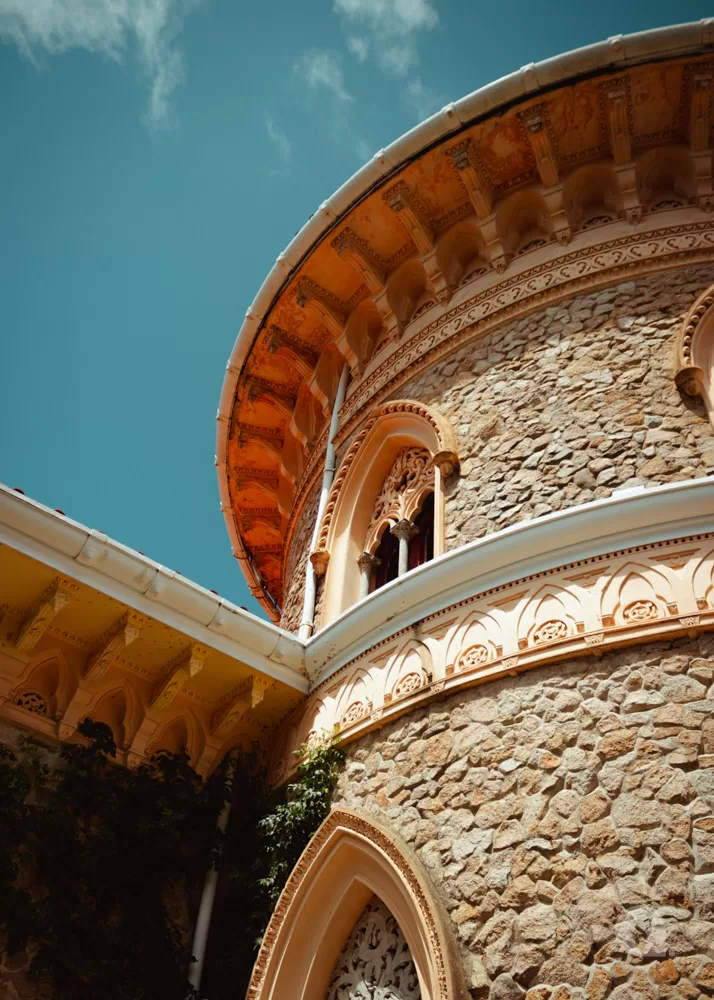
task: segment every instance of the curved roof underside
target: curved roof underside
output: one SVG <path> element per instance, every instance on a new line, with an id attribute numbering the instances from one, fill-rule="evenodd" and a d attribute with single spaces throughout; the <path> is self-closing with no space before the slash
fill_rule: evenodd
<path id="1" fill-rule="evenodd" d="M 325 427 L 342 365 L 346 359 L 352 372 L 348 397 L 383 347 L 402 336 L 418 313 L 428 285 L 432 296 L 423 308 L 447 301 L 461 263 L 476 275 L 502 270 L 523 247 L 509 246 L 501 217 L 497 215 L 516 192 L 533 188 L 543 197 L 558 191 L 579 166 L 601 162 L 620 164 L 636 159 L 654 146 L 693 144 L 693 93 L 704 86 L 710 101 L 714 19 L 616 38 L 526 67 L 450 105 L 379 152 L 318 209 L 278 259 L 247 312 L 227 367 L 218 414 L 217 461 L 221 503 L 233 547 L 253 592 L 274 618 L 281 600 L 285 567 L 285 539 L 305 469 Z M 566 239 L 550 222 L 550 238 Z"/>

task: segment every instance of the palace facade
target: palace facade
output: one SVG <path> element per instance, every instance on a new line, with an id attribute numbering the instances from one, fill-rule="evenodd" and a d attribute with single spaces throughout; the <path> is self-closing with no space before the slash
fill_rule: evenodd
<path id="1" fill-rule="evenodd" d="M 262 621 L 145 557 L 7 488 L 1 491 L 0 730 L 31 730 L 51 741 L 70 740 L 86 715 L 111 726 L 122 762 L 131 768 L 159 750 L 186 747 L 198 772 L 206 775 L 235 746 L 263 745 L 276 786 L 290 778 L 300 744 L 337 733 L 348 752 L 331 813 L 300 859 L 273 914 L 248 989 L 249 1000 L 462 1000 L 660 1000 L 714 996 L 714 187 L 714 20 L 605 41 L 523 69 L 447 107 L 379 153 L 319 208 L 277 261 L 247 313 L 228 365 L 218 416 L 217 468 L 222 507 L 235 556 L 271 622 Z"/>

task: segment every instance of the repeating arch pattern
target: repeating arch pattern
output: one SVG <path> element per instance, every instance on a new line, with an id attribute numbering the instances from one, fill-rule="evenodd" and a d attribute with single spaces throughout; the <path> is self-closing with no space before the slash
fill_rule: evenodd
<path id="1" fill-rule="evenodd" d="M 473 684 L 531 669 L 550 662 L 587 654 L 599 656 L 609 648 L 714 629 L 714 553 L 710 534 L 651 544 L 583 560 L 499 586 L 446 607 L 365 650 L 322 683 L 284 725 L 304 734 L 312 729 L 339 731 L 350 740 L 424 702 Z M 281 752 L 281 781 L 291 769 L 295 740 L 287 739 Z"/>

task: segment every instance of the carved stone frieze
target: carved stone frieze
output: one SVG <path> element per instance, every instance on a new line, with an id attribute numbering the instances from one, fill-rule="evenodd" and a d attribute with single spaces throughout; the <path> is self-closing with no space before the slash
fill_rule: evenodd
<path id="1" fill-rule="evenodd" d="M 643 545 L 586 559 L 509 582 L 440 609 L 424 619 L 386 637 L 329 676 L 329 700 L 325 700 L 325 682 L 316 684 L 306 704 L 300 708 L 296 732 L 344 730 L 346 740 L 353 740 L 378 720 L 389 720 L 443 691 L 449 694 L 465 686 L 532 669 L 567 655 L 602 656 L 607 650 L 660 638 L 667 639 L 714 628 L 714 540 L 714 535 L 708 534 Z M 541 608 L 543 588 L 546 583 L 570 617 L 545 614 Z M 286 747 L 283 771 L 288 772 L 294 767 L 294 745 Z M 413 639 L 429 635 L 429 651 Z"/>
<path id="2" fill-rule="evenodd" d="M 417 973 L 409 947 L 402 931 L 392 914 L 380 900 L 375 897 L 367 905 L 355 925 L 335 967 L 326 1000 L 422 1000 Z"/>

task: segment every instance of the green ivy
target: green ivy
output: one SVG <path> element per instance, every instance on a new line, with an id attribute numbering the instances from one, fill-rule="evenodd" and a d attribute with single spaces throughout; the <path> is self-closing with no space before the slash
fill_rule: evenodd
<path id="1" fill-rule="evenodd" d="M 264 800 L 254 792 L 246 797 L 252 809 L 249 822 L 245 822 L 243 816 L 233 814 L 226 846 L 226 862 L 231 874 L 219 902 L 209 943 L 202 994 L 210 1000 L 233 1000 L 244 995 L 261 940 L 278 898 L 296 862 L 329 811 L 334 785 L 345 757 L 343 748 L 326 733 L 320 741 L 302 745 L 298 751 L 297 778 L 276 798 Z"/>
<path id="2" fill-rule="evenodd" d="M 225 783 L 220 773 L 203 783 L 190 767 L 186 754 L 161 754 L 152 764 L 130 771 L 112 762 L 116 748 L 106 728 L 88 720 L 79 727 L 87 742 L 64 744 L 59 767 L 47 767 L 40 751 L 27 745 L 18 755 L 3 747 L 0 754 L 0 925 L 9 953 L 30 945 L 36 951 L 31 972 L 50 982 L 55 1000 L 183 1000 L 189 992 L 187 974 L 191 948 L 165 903 L 172 888 L 198 890 L 216 852 L 216 815 L 224 799 Z"/>
<path id="3" fill-rule="evenodd" d="M 46 754 L 29 742 L 17 753 L 0 744 L 0 936 L 10 954 L 29 946 L 35 954 L 31 971 L 50 985 L 54 1000 L 183 1000 L 192 995 L 189 985 L 190 944 L 167 904 L 167 893 L 177 888 L 179 898 L 189 898 L 195 915 L 206 871 L 223 853 L 222 874 L 209 942 L 201 994 L 204 1000 L 232 1000 L 243 995 L 262 936 L 278 897 L 296 861 L 329 811 L 333 787 L 345 754 L 330 738 L 300 748 L 297 778 L 278 797 L 265 795 L 264 769 L 256 758 L 243 757 L 232 781 L 232 821 L 222 842 L 217 839 L 216 818 L 228 791 L 223 772 L 201 782 L 184 754 L 162 754 L 150 764 L 130 771 L 114 763 L 116 748 L 106 727 L 87 720 L 78 728 L 86 741 L 63 745 L 59 766 L 49 766 Z"/>

